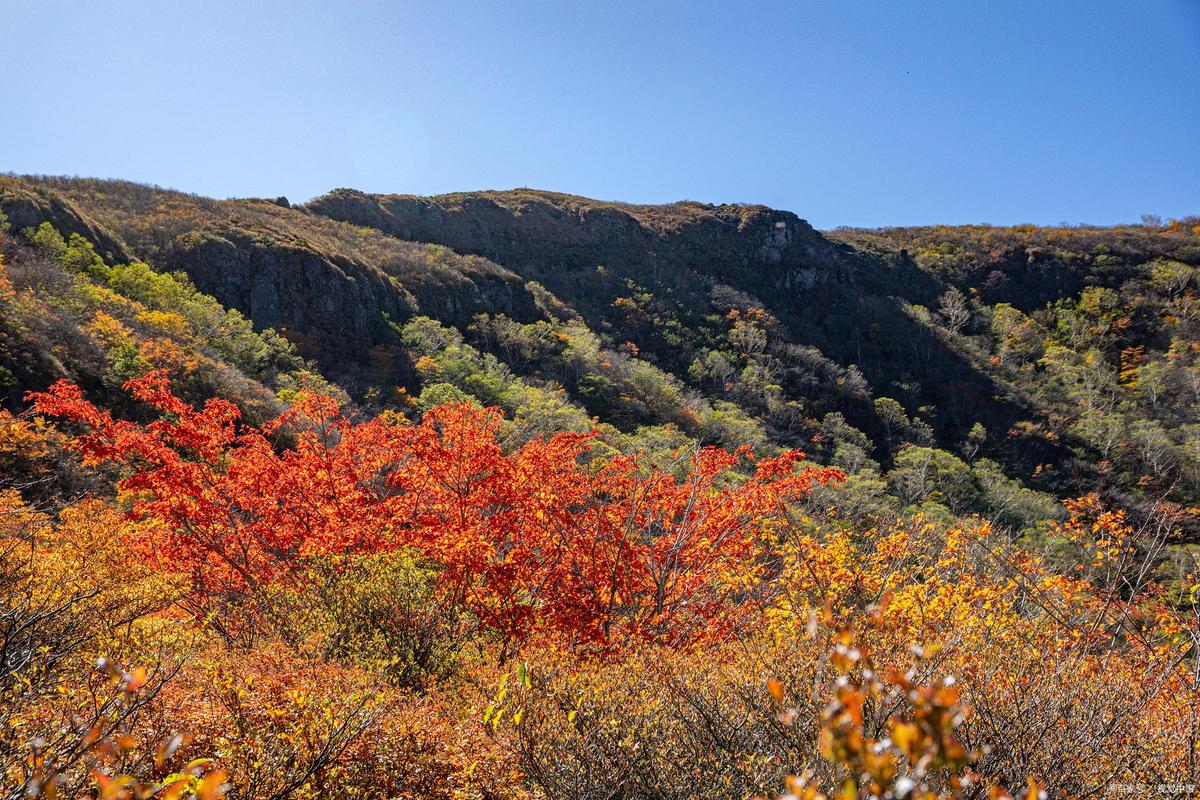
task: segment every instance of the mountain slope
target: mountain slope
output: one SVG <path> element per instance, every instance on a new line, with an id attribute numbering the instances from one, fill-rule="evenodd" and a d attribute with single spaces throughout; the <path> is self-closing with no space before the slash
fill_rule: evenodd
<path id="1" fill-rule="evenodd" d="M 366 363 L 371 347 L 391 339 L 388 319 L 402 322 L 420 311 L 463 323 L 477 310 L 503 312 L 522 319 L 536 315 L 533 302 L 517 276 L 482 259 L 462 257 L 443 248 L 402 242 L 271 202 L 255 200 L 220 201 L 116 181 L 44 180 L 35 184 L 7 179 L 0 186 L 0 205 L 21 228 L 47 220 L 64 231 L 79 228 L 61 209 L 83 208 L 101 225 L 95 237 L 111 245 L 104 251 L 117 260 L 143 259 L 159 268 L 184 271 L 200 290 L 248 316 L 260 328 L 273 328 L 292 338 L 302 352 L 354 384 L 353 376 L 343 367 L 347 360 Z M 27 211 L 16 199 L 33 192 L 56 200 Z"/>
<path id="2" fill-rule="evenodd" d="M 998 392 L 919 326 L 911 323 L 893 298 L 920 303 L 934 303 L 944 284 L 905 261 L 865 258 L 852 249 L 828 240 L 795 215 L 758 206 L 705 206 L 694 202 L 652 207 L 602 203 L 567 195 L 522 190 L 419 198 L 408 196 L 372 196 L 341 189 L 305 206 L 313 211 L 407 239 L 431 241 L 484 256 L 546 286 L 581 312 L 592 326 L 627 337 L 681 379 L 700 352 L 693 341 L 667 340 L 661 329 L 665 321 L 687 329 L 707 328 L 706 335 L 720 338 L 724 326 L 705 317 L 726 314 L 734 307 L 767 309 L 781 322 L 778 332 L 787 343 L 813 346 L 842 366 L 858 365 L 874 388 L 906 382 L 928 386 L 934 392 L 916 391 L 913 407 L 940 400 L 947 435 L 965 434 L 975 420 L 970 414 L 981 405 L 996 414 L 996 425 L 1015 419 L 1022 412 L 992 398 Z M 639 326 L 624 313 L 629 303 L 613 304 L 640 293 L 652 295 L 651 324 Z M 803 397 L 812 374 L 791 375 L 792 393 Z M 960 388 L 949 396 L 937 388 L 950 383 Z"/>
<path id="3" fill-rule="evenodd" d="M 257 332 L 279 332 L 293 351 L 362 403 L 418 410 L 455 396 L 505 408 L 518 440 L 556 429 L 586 430 L 596 420 L 613 446 L 668 452 L 689 440 L 765 449 L 798 446 L 855 474 L 841 503 L 869 515 L 894 505 L 933 501 L 957 513 L 977 511 L 1008 527 L 1023 528 L 1055 512 L 1033 488 L 1063 497 L 1098 490 L 1121 505 L 1148 513 L 1166 500 L 1179 510 L 1199 504 L 1200 454 L 1194 453 L 1200 397 L 1196 317 L 1200 239 L 1194 222 L 1114 228 L 944 227 L 818 232 L 794 214 L 758 206 L 627 205 L 529 189 L 420 197 L 338 190 L 297 208 L 282 200 L 215 200 L 123 182 L 48 178 L 0 178 L 0 204 L 16 233 L 44 222 L 91 242 L 109 266 L 140 259 L 159 271 L 180 270 L 201 294 L 249 319 Z"/>
<path id="4" fill-rule="evenodd" d="M 938 442 L 957 443 L 980 421 L 990 430 L 1005 431 L 1038 412 L 1022 397 L 1006 391 L 908 311 L 912 304 L 934 305 L 949 284 L 904 256 L 868 254 L 824 237 L 795 215 L 758 206 L 707 206 L 690 202 L 656 207 L 602 203 L 568 195 L 522 190 L 431 197 L 376 196 L 340 189 L 305 206 L 313 211 L 404 238 L 435 242 L 487 257 L 547 287 L 581 313 L 589 325 L 618 341 L 632 341 L 644 357 L 703 392 L 751 408 L 778 440 L 804 444 L 816 431 L 802 420 L 839 412 L 876 442 L 873 455 L 887 457 L 887 432 L 874 410 L 869 394 L 899 398 L 910 413 L 922 408 Z M 1066 457 L 1054 442 L 1032 440 L 1005 455 L 1028 475 L 1041 463 Z M 1070 478 L 1083 485 L 1093 479 L 1085 464 Z M 725 371 L 738 376 L 737 387 L 727 392 Z M 757 312 L 766 312 L 761 323 L 745 324 Z M 738 346 L 729 336 L 755 339 Z"/>

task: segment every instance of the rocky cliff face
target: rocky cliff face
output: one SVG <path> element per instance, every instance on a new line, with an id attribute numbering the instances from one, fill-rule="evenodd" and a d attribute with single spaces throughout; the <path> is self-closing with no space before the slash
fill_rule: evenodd
<path id="1" fill-rule="evenodd" d="M 395 339 L 390 322 L 402 323 L 418 312 L 464 326 L 478 312 L 502 313 L 527 322 L 541 314 L 521 277 L 481 257 L 460 255 L 438 245 L 406 242 L 297 209 L 279 201 L 243 200 L 219 201 L 124 182 L 51 179 L 43 182 L 9 178 L 0 181 L 0 205 L 16 230 L 48 221 L 65 234 L 77 232 L 91 240 L 109 264 L 144 259 L 159 269 L 184 271 L 200 290 L 250 318 L 258 329 L 273 328 L 285 333 L 325 366 L 367 361 L 371 347 Z"/>
<path id="2" fill-rule="evenodd" d="M 314 342 L 312 355 L 327 364 L 349 359 L 364 361 L 371 346 L 393 339 L 390 322 L 401 323 L 419 313 L 464 326 L 476 312 L 503 313 L 526 322 L 540 315 L 535 303 L 520 277 L 482 258 L 460 256 L 437 246 L 397 243 L 399 247 L 372 257 L 359 253 L 348 254 L 305 242 L 263 236 L 240 226 L 216 225 L 183 234 L 158 258 L 161 264 L 185 271 L 201 290 L 249 316 L 259 328 L 276 328 L 295 340 L 298 333 Z"/>
<path id="3" fill-rule="evenodd" d="M 319 342 L 321 358 L 331 361 L 359 357 L 384 336 L 385 314 L 394 319 L 406 319 L 416 311 L 416 301 L 404 288 L 377 270 L 342 259 L 332 259 L 310 249 L 279 242 L 264 242 L 237 230 L 199 231 L 180 237 L 165 257 L 164 262 L 187 273 L 200 290 L 215 297 L 225 306 L 240 310 L 260 328 L 273 328 L 293 337 L 299 334 Z"/>
<path id="4" fill-rule="evenodd" d="M 423 197 L 400 195 L 372 195 L 343 188 L 315 200 L 305 207 L 327 217 L 377 229 L 405 240 L 436 242 L 460 251 L 478 254 L 519 271 L 533 266 L 541 270 L 592 268 L 601 265 L 625 270 L 690 269 L 723 281 L 769 280 L 780 285 L 813 285 L 820 272 L 832 270 L 843 261 L 845 249 L 830 243 L 797 215 L 760 206 L 713 206 L 691 203 L 654 206 L 607 204 L 566 195 L 523 190 Z"/>

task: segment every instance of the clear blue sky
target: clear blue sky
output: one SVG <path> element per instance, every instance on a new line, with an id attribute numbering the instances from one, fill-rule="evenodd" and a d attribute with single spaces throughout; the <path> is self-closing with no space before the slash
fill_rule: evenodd
<path id="1" fill-rule="evenodd" d="M 1135 222 L 1143 212 L 1171 216 L 1200 212 L 1200 0 L 780 2 L 340 2 L 5 0 L 0 5 L 5 70 L 0 130 L 0 170 L 128 178 L 215 196 L 281 195 L 301 201 L 338 186 L 413 193 L 528 186 L 628 201 L 760 202 L 794 211 L 820 227 L 948 222 Z"/>

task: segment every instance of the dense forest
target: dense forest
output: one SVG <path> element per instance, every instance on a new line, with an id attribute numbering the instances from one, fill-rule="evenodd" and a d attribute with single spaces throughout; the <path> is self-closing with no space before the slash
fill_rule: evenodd
<path id="1" fill-rule="evenodd" d="M 753 205 L 628 205 L 528 189 L 421 197 L 338 190 L 299 206 L 284 198 L 217 200 L 121 181 L 0 175 L 0 797 L 139 797 L 636 798 L 1093 796 L 1114 786 L 1200 785 L 1200 218 L 1154 219 L 1120 227 L 950 226 L 817 231 L 794 214 Z"/>

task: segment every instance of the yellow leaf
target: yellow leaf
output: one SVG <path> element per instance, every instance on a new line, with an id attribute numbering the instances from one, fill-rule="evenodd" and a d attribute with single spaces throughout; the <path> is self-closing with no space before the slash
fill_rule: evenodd
<path id="1" fill-rule="evenodd" d="M 912 757 L 915 751 L 915 746 L 920 735 L 917 726 L 911 723 L 897 722 L 893 724 L 892 735 L 892 739 L 896 746 L 907 755 Z"/>

